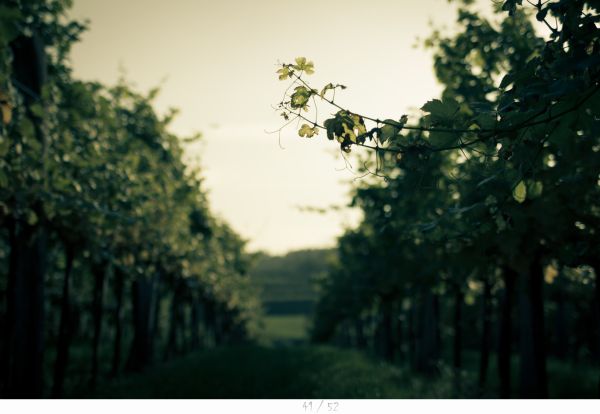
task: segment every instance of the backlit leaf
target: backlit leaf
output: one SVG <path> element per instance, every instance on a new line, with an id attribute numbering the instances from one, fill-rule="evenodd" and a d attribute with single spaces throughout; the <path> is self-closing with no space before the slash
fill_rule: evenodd
<path id="1" fill-rule="evenodd" d="M 311 126 L 307 124 L 303 124 L 300 129 L 298 133 L 299 133 L 299 136 L 304 137 L 310 138 L 317 134 L 318 134 L 318 128 L 316 127 L 311 127 Z"/>
<path id="2" fill-rule="evenodd" d="M 513 191 L 513 197 L 518 203 L 522 203 L 526 200 L 527 194 L 527 189 L 526 184 L 522 181 L 520 181 Z"/>

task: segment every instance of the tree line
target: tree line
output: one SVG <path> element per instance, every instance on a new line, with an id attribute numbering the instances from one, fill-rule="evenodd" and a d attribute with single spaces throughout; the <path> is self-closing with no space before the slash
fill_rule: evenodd
<path id="1" fill-rule="evenodd" d="M 497 3 L 494 17 L 485 18 L 476 12 L 472 1 L 458 1 L 458 32 L 448 36 L 436 30 L 424 43 L 434 54 L 434 71 L 443 88 L 442 97 L 425 103 L 420 114 L 404 115 L 396 120 L 364 115 L 338 105 L 334 95 L 347 87 L 331 83 L 317 90 L 305 79 L 314 72 L 314 64 L 303 57 L 280 67 L 278 79 L 291 82 L 278 108 L 286 123 L 299 122 L 299 136 L 311 139 L 323 131 L 329 140 L 337 142 L 343 155 L 359 147 L 371 150 L 358 161 L 364 178 L 354 187 L 352 205 L 363 210 L 362 223 L 339 238 L 337 262 L 325 282 L 314 320 L 313 339 L 373 349 L 390 361 L 404 360 L 415 372 L 435 375 L 443 364 L 451 366 L 455 377 L 454 394 L 460 397 L 465 349 L 478 350 L 477 395 L 486 395 L 491 360 L 495 352 L 500 397 L 548 397 L 547 355 L 596 364 L 600 361 L 600 268 L 599 255 L 600 202 L 600 2 L 579 0 L 533 1 L 510 0 Z M 313 107 L 318 99 L 337 111 L 322 122 Z M 518 385 L 511 384 L 511 356 L 519 359 Z"/>
<path id="2" fill-rule="evenodd" d="M 4 397 L 62 397 L 66 389 L 87 384 L 93 388 L 101 377 L 119 375 L 123 370 L 140 371 L 152 363 L 201 347 L 247 340 L 259 303 L 246 275 L 249 263 L 242 239 L 224 222 L 214 216 L 210 210 L 199 170 L 183 163 L 183 145 L 196 137 L 182 138 L 169 133 L 168 126 L 176 112 L 158 115 L 152 106 L 157 89 L 145 94 L 136 93 L 124 80 L 112 87 L 74 79 L 69 61 L 69 49 L 85 29 L 85 24 L 68 19 L 69 0 L 6 0 L 0 7 L 0 194 L 0 394 Z"/>

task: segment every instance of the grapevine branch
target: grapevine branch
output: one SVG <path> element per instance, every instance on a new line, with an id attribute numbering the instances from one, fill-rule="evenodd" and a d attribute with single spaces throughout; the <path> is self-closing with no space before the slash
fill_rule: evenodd
<path id="1" fill-rule="evenodd" d="M 543 108 L 523 121 L 507 128 L 480 128 L 476 129 L 431 127 L 415 125 L 400 125 L 395 122 L 390 122 L 351 111 L 339 105 L 333 100 L 321 95 L 321 99 L 336 108 L 350 115 L 354 115 L 366 120 L 372 121 L 378 125 L 388 125 L 403 130 L 409 130 L 432 133 L 477 134 L 478 137 L 466 142 L 461 139 L 459 144 L 437 147 L 426 145 L 420 145 L 431 152 L 438 152 L 459 149 L 463 149 L 497 136 L 513 133 L 526 128 L 551 122 L 578 109 L 600 90 L 600 84 L 595 80 L 596 85 L 591 91 L 571 107 L 552 114 L 552 109 L 562 102 L 558 101 Z M 379 151 L 398 153 L 405 153 L 408 147 L 400 145 L 393 147 L 374 146 L 362 143 L 367 138 L 372 138 L 380 128 L 378 127 L 357 136 L 353 145 Z M 315 91 L 302 77 L 302 70 L 299 74 L 295 73 L 291 74 L 294 80 L 288 91 L 295 84 L 299 83 L 310 91 L 314 102 Z M 289 111 L 298 119 L 302 119 L 315 127 L 324 130 L 328 129 L 323 125 L 314 120 L 310 120 L 301 113 L 302 107 L 297 112 Z M 285 107 L 285 103 L 281 103 L 279 107 Z M 537 119 L 547 113 L 545 118 Z"/>

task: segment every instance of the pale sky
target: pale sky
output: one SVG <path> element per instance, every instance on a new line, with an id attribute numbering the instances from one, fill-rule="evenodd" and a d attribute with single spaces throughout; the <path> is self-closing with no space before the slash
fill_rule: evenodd
<path id="1" fill-rule="evenodd" d="M 316 71 L 309 81 L 319 88 L 329 82 L 345 84 L 348 88 L 335 100 L 355 111 L 383 118 L 396 118 L 439 94 L 441 89 L 433 76 L 431 52 L 413 48 L 417 36 L 425 37 L 432 31 L 427 22 L 452 25 L 455 18 L 454 7 L 445 0 L 372 0 L 368 1 L 308 0 L 299 1 L 269 0 L 240 1 L 222 0 L 75 0 L 72 17 L 90 19 L 90 29 L 73 49 L 72 58 L 75 74 L 78 78 L 112 84 L 119 78 L 122 68 L 137 89 L 143 92 L 162 84 L 156 107 L 160 113 L 171 107 L 180 108 L 180 114 L 173 124 L 172 131 L 183 136 L 197 131 L 203 134 L 203 143 L 188 150 L 190 159 L 199 156 L 213 211 L 226 220 L 246 239 L 251 250 L 263 249 L 276 254 L 299 248 L 332 246 L 345 227 L 358 221 L 356 212 L 335 212 L 324 215 L 302 212 L 298 206 L 326 207 L 333 204 L 344 205 L 349 201 L 350 180 L 356 177 L 347 170 L 336 146 L 321 135 L 313 139 L 299 138 L 292 126 L 282 132 L 280 149 L 277 135 L 264 133 L 279 128 L 282 120 L 271 107 L 278 103 L 286 86 L 275 74 L 278 62 L 292 62 L 295 56 L 305 56 L 314 62 Z M 323 116 L 332 112 L 322 106 Z"/>

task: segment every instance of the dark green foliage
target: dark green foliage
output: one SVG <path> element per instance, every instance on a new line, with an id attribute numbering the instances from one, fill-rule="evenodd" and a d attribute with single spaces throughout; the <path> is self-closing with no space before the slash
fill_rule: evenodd
<path id="1" fill-rule="evenodd" d="M 112 87 L 73 79 L 68 62 L 68 50 L 85 26 L 65 17 L 71 1 L 11 0 L 0 6 L 0 90 L 2 117 L 0 128 L 0 261 L 0 313 L 2 322 L 0 346 L 0 396 L 26 397 L 59 396 L 74 382 L 72 364 L 88 374 L 76 380 L 92 387 L 106 374 L 119 375 L 123 366 L 132 371 L 143 370 L 162 354 L 177 355 L 204 346 L 243 342 L 251 336 L 251 323 L 258 309 L 258 301 L 245 275 L 249 264 L 242 238 L 210 212 L 198 169 L 184 165 L 182 140 L 168 131 L 172 113 L 159 117 L 152 107 L 156 89 L 145 95 L 135 92 L 123 81 Z M 92 351 L 85 363 L 69 351 L 72 347 L 86 342 Z M 164 307 L 176 308 L 169 316 L 163 317 Z M 54 363 L 47 363 L 48 349 L 55 355 Z"/>
<path id="2" fill-rule="evenodd" d="M 600 357 L 600 325 L 595 321 L 591 330 L 582 329 L 581 322 L 600 316 L 599 248 L 600 154 L 600 38 L 598 1 L 562 0 L 543 2 L 503 1 L 494 20 L 481 17 L 467 1 L 459 2 L 458 33 L 448 37 L 437 31 L 424 43 L 433 50 L 435 73 L 444 87 L 441 99 L 432 99 L 421 107 L 422 116 L 402 117 L 400 122 L 355 113 L 321 93 L 321 99 L 336 112 L 318 126 L 338 141 L 345 152 L 359 146 L 374 150 L 374 159 L 363 161 L 365 175 L 374 175 L 356 185 L 352 204 L 365 212 L 362 224 L 339 238 L 338 259 L 325 282 L 314 322 L 313 339 L 373 350 L 388 360 L 408 360 L 414 370 L 428 375 L 440 375 L 440 363 L 453 354 L 454 395 L 465 395 L 461 371 L 462 348 L 481 349 L 479 392 L 484 393 L 490 353 L 497 349 L 500 397 L 547 397 L 553 373 L 548 369 L 547 354 L 598 364 Z M 299 68 L 288 78 L 312 96 L 316 94 Z M 312 119 L 283 99 L 279 108 L 289 118 Z M 519 354 L 518 388 L 512 380 L 510 352 Z M 545 39 L 534 29 L 533 16 L 548 30 Z M 471 323 L 470 341 L 465 341 L 466 319 Z M 445 353 L 446 344 L 453 344 L 453 353 Z M 585 292 L 583 303 L 576 296 Z"/>

